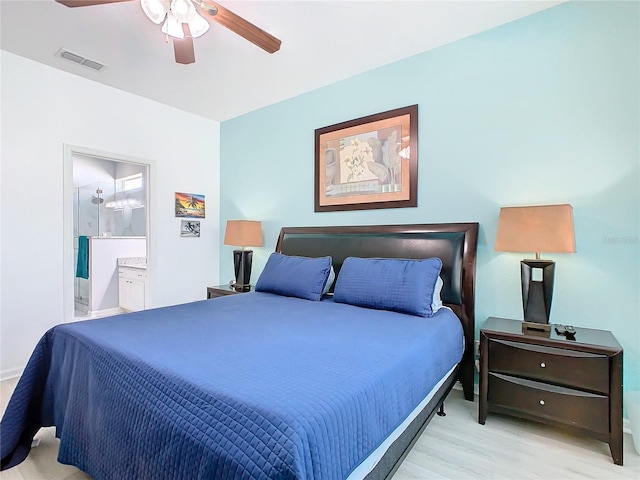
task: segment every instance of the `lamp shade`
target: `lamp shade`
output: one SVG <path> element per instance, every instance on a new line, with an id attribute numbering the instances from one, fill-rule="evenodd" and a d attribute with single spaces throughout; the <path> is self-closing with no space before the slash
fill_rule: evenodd
<path id="1" fill-rule="evenodd" d="M 169 0 L 141 0 L 141 6 L 144 12 L 150 20 L 159 25 L 164 20 L 166 15 L 170 8 L 170 4 Z"/>
<path id="2" fill-rule="evenodd" d="M 512 252 L 518 252 L 576 253 L 576 247 L 572 206 L 568 204 L 554 205 L 511 207 L 504 207 L 500 209 L 497 234 L 495 246 L 495 251 Z"/>
<path id="3" fill-rule="evenodd" d="M 261 221 L 239 220 L 228 220 L 226 226 L 224 241 L 224 245 L 228 245 L 246 247 L 253 246 L 258 247 L 263 245 L 261 227 Z"/>

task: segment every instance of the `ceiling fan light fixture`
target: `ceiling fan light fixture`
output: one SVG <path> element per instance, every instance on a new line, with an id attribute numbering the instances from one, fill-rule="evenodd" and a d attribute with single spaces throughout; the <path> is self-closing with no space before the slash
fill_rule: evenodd
<path id="1" fill-rule="evenodd" d="M 167 14 L 166 19 L 163 25 L 161 31 L 165 34 L 177 38 L 184 38 L 184 33 L 182 27 L 182 23 L 169 11 Z"/>
<path id="2" fill-rule="evenodd" d="M 176 18 L 182 23 L 189 23 L 197 14 L 194 6 L 191 0 L 171 0 L 171 11 Z"/>
<path id="3" fill-rule="evenodd" d="M 196 14 L 192 20 L 188 22 L 189 29 L 193 38 L 197 38 L 207 32 L 210 27 L 209 23 L 200 15 Z"/>
<path id="4" fill-rule="evenodd" d="M 170 6 L 170 0 L 141 0 L 141 6 L 144 12 L 149 19 L 156 24 L 160 24 L 164 20 L 166 15 L 169 10 Z"/>

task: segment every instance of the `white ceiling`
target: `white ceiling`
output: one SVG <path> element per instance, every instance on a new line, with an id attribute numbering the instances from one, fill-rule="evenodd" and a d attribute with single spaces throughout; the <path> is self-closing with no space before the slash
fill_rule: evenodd
<path id="1" fill-rule="evenodd" d="M 218 0 L 224 6 L 280 39 L 282 43 L 281 50 L 271 55 L 214 22 L 208 33 L 194 40 L 196 63 L 191 65 L 175 64 L 172 43 L 166 43 L 160 28 L 146 18 L 138 1 L 69 9 L 51 0 L 0 0 L 1 30 L 0 45 L 2 49 L 86 78 L 127 91 L 218 121 L 223 121 L 366 71 L 498 26 L 558 4 L 564 1 L 487 1 L 477 0 L 407 1 L 403 0 L 363 1 L 329 0 L 316 1 L 248 0 Z M 61 47 L 109 66 L 100 73 L 54 56 Z"/>

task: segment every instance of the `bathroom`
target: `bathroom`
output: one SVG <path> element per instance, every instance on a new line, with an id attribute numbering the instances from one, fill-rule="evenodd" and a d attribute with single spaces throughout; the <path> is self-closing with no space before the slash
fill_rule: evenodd
<path id="1" fill-rule="evenodd" d="M 146 165 L 81 155 L 73 155 L 73 213 L 74 297 L 75 315 L 76 319 L 101 317 L 122 312 L 119 288 L 119 267 L 134 268 L 146 277 L 147 220 L 146 215 L 148 171 Z"/>

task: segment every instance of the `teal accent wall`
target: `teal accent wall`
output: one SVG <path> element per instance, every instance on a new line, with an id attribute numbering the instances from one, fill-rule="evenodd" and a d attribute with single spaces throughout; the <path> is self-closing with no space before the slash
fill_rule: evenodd
<path id="1" fill-rule="evenodd" d="M 612 330 L 625 349 L 625 390 L 640 390 L 640 115 L 639 4 L 635 2 L 576 2 L 572 1 L 477 35 L 374 70 L 221 123 L 221 243 L 226 219 L 254 219 L 263 221 L 265 246 L 254 250 L 253 282 L 258 278 L 283 226 L 392 224 L 473 221 L 480 222 L 477 273 L 476 309 L 478 329 L 487 316 L 522 318 L 519 261 L 527 255 L 493 251 L 500 206 L 566 203 L 573 204 L 578 253 L 542 255 L 557 262 L 552 322 Z M 314 129 L 411 104 L 419 104 L 418 208 L 313 213 Z M 233 278 L 232 247 L 221 246 L 221 281 Z"/>

